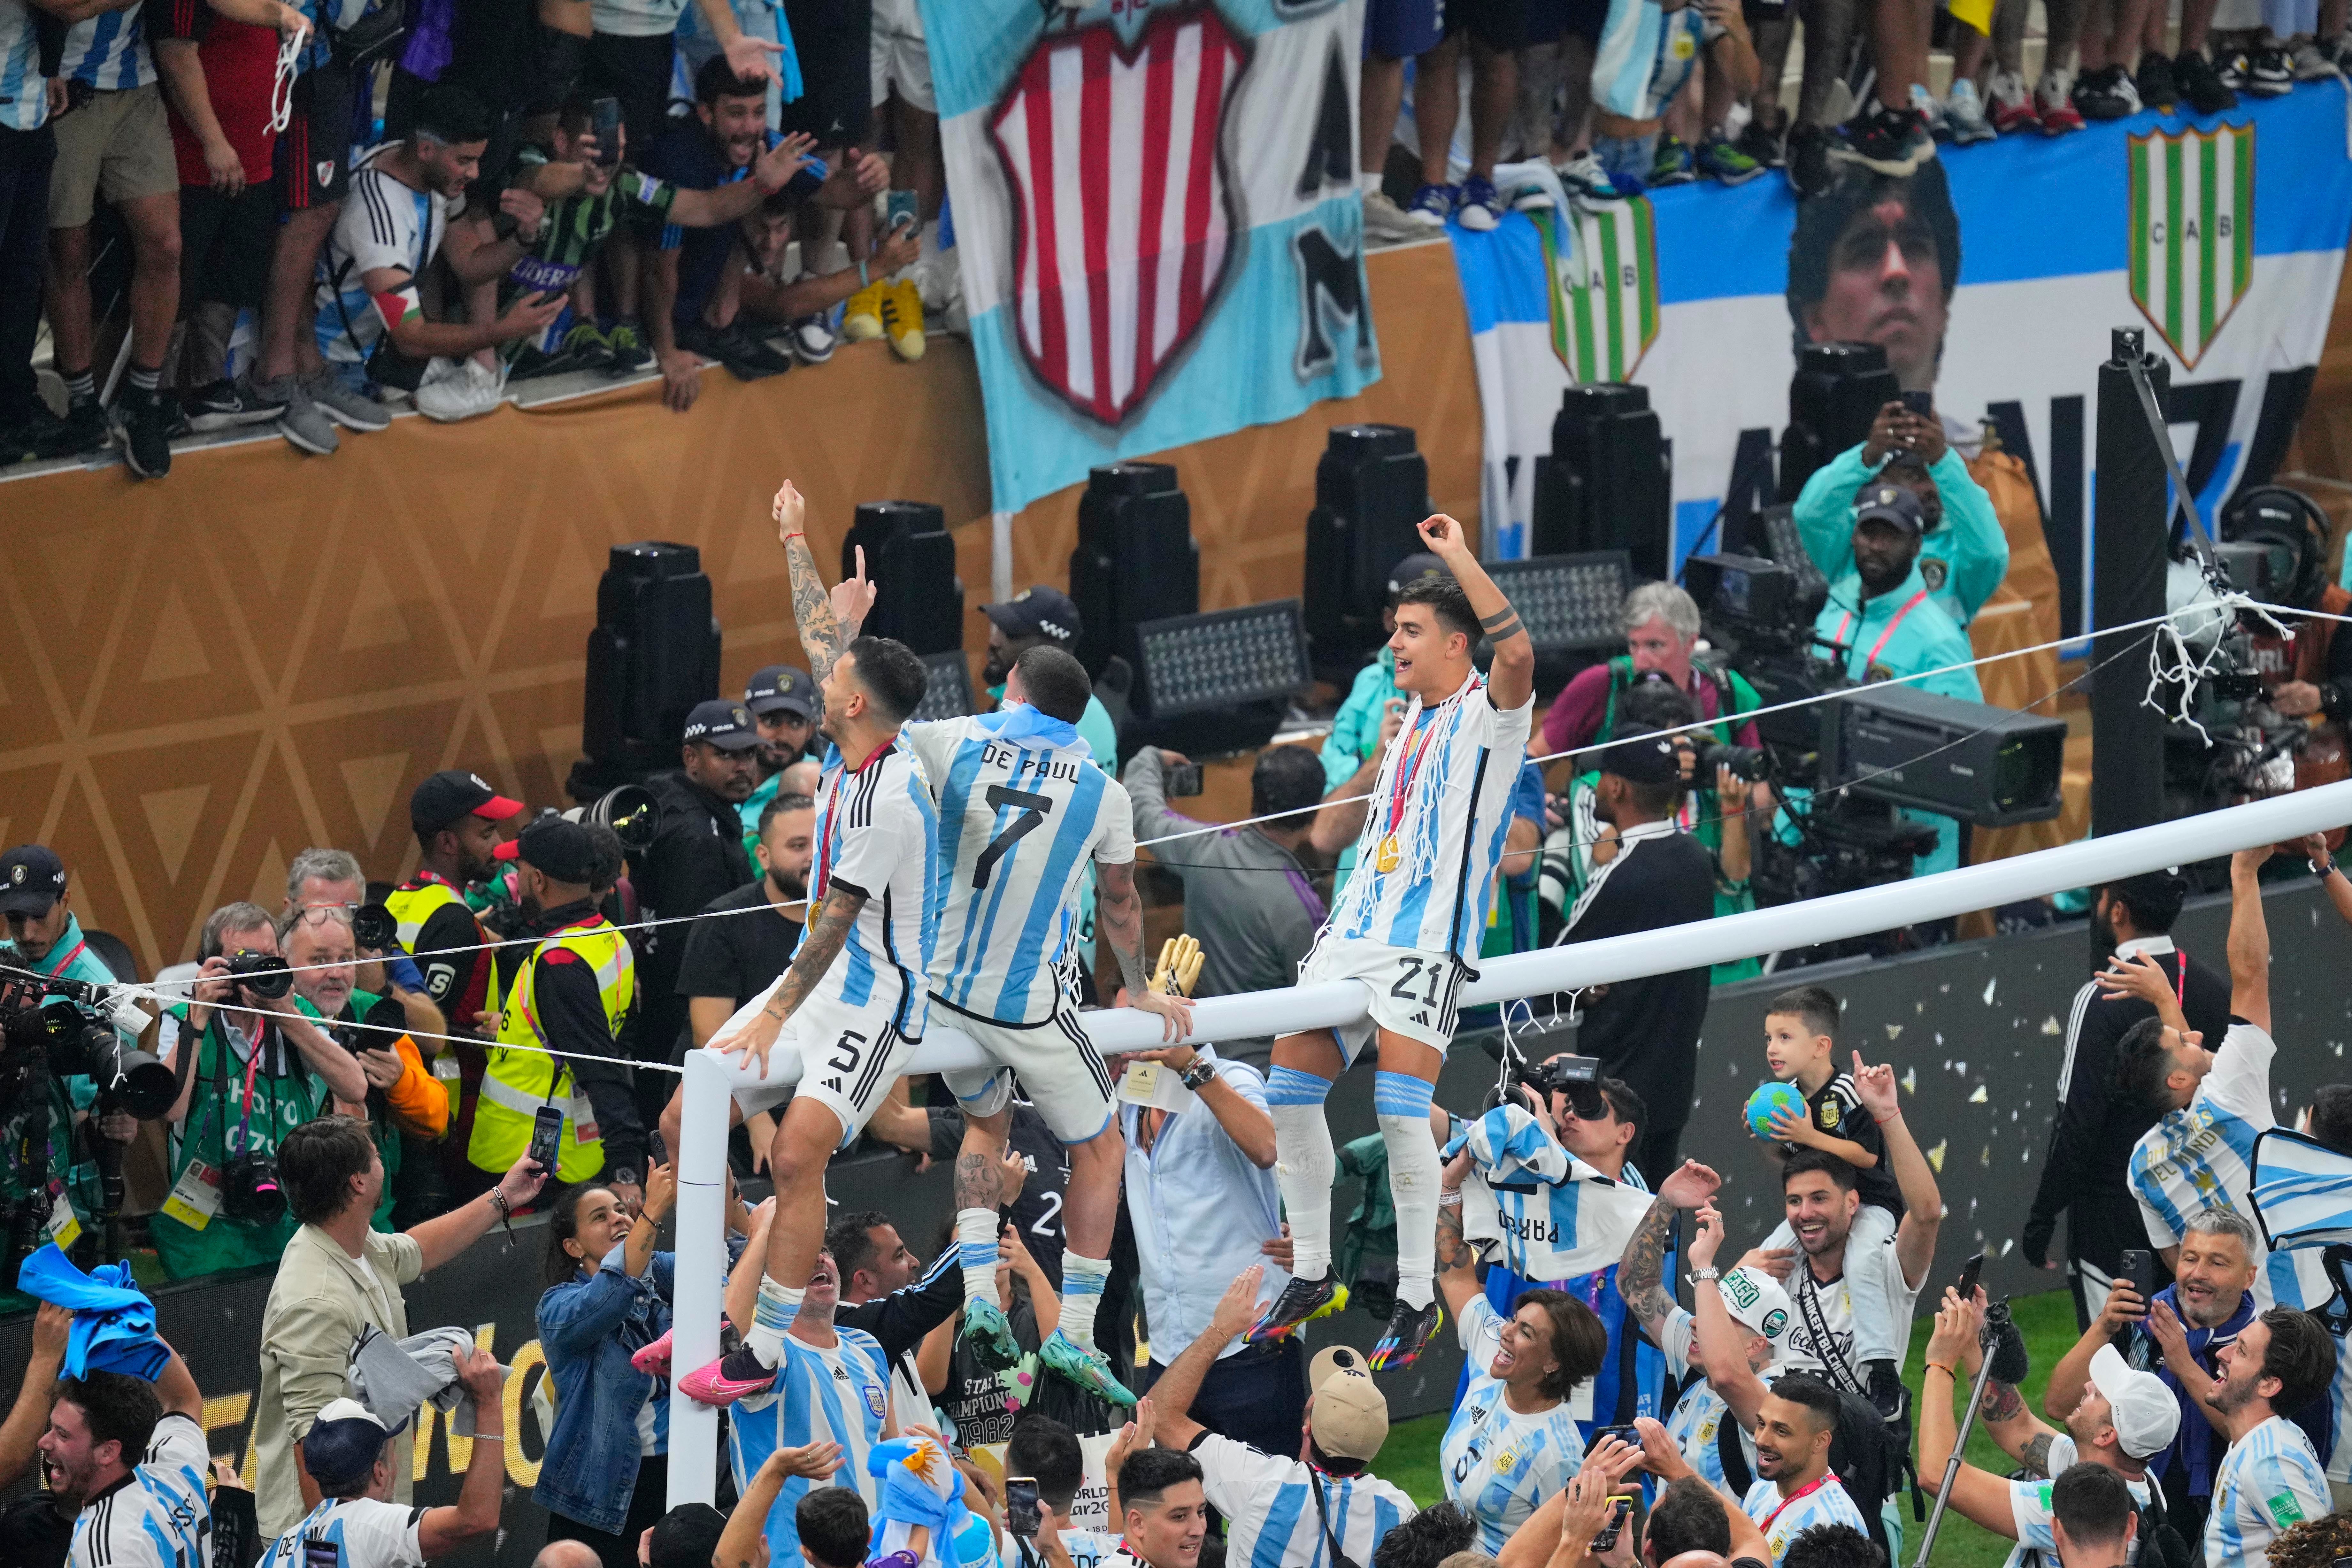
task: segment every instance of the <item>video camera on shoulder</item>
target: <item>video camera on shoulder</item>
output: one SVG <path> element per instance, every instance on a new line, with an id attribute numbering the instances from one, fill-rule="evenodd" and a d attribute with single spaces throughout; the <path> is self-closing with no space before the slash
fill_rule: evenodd
<path id="1" fill-rule="evenodd" d="M 1609 1113 L 1609 1104 L 1599 1082 L 1601 1065 L 1598 1058 L 1577 1055 L 1558 1055 L 1539 1062 L 1522 1065 L 1513 1075 L 1517 1081 L 1548 1099 L 1552 1094 L 1565 1094 L 1574 1115 L 1580 1120 L 1600 1120 Z"/>

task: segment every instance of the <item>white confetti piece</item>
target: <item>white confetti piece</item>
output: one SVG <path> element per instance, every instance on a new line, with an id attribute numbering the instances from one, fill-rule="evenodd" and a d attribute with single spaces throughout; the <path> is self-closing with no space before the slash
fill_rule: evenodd
<path id="1" fill-rule="evenodd" d="M 1898 1024 L 1889 1024 L 1884 1026 L 1888 1040 L 1892 1041 L 1899 1037 L 1905 1026 Z"/>
<path id="2" fill-rule="evenodd" d="M 2004 1239 L 2000 1256 L 2005 1258 L 2015 1247 L 2015 1237 L 2009 1237 Z"/>
<path id="3" fill-rule="evenodd" d="M 1993 1005 L 1998 984 L 1998 975 L 1989 981 L 1982 994 L 1983 1005 L 1989 1007 Z"/>
<path id="4" fill-rule="evenodd" d="M 1958 1059 L 1951 1064 L 1952 1069 L 1957 1075 L 1965 1078 L 1968 1073 L 1968 1062 L 1964 1059 Z"/>
<path id="5" fill-rule="evenodd" d="M 1906 1069 L 1900 1084 L 1906 1093 L 1916 1093 L 1916 1068 Z"/>
<path id="6" fill-rule="evenodd" d="M 1943 1170 L 1948 1140 L 1941 1141 L 1926 1152 L 1926 1155 L 1936 1173 L 1940 1174 Z"/>
<path id="7" fill-rule="evenodd" d="M 1979 1161 L 1980 1166 L 1990 1167 L 1990 1146 L 1986 1145 L 1980 1149 Z"/>
<path id="8" fill-rule="evenodd" d="M 2062 1026 L 2053 1015 L 2045 1017 L 2039 1031 L 2045 1037 L 2057 1037 L 2063 1034 Z"/>
<path id="9" fill-rule="evenodd" d="M 1987 1103 L 1989 1099 L 1987 1087 L 1980 1082 L 1969 1097 L 1968 1103 L 1974 1104 Z"/>

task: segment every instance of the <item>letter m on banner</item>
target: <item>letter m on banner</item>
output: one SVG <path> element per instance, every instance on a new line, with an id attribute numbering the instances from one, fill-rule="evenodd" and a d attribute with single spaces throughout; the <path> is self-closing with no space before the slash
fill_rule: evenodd
<path id="1" fill-rule="evenodd" d="M 1130 46 L 1107 23 L 1044 37 L 1016 73 L 988 123 L 1013 196 L 1016 335 L 1034 374 L 1077 412 L 1113 427 L 1141 407 L 1200 328 L 1234 261 L 1239 221 L 1223 146 L 1225 121 L 1249 55 L 1213 6 L 1196 5 L 1153 12 Z"/>
<path id="2" fill-rule="evenodd" d="M 2254 126 L 2222 124 L 2208 130 L 2146 133 L 2130 138 L 2130 289 L 2135 302 L 2187 369 L 2195 367 L 2248 289 L 2252 265 Z"/>
<path id="3" fill-rule="evenodd" d="M 1569 242 L 1561 245 L 1555 214 L 1533 213 L 1550 279 L 1549 313 L 1553 350 L 1578 384 L 1628 381 L 1658 334 L 1659 309 L 1653 210 L 1647 197 L 1638 196 L 1590 211 L 1572 203 L 1565 218 Z"/>

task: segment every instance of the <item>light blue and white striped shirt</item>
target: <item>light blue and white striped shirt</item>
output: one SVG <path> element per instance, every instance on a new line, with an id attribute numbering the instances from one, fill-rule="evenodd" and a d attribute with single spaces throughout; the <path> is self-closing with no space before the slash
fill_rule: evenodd
<path id="1" fill-rule="evenodd" d="M 1356 848 L 1356 870 L 1339 891 L 1321 939 L 1366 942 L 1426 952 L 1451 952 L 1469 961 L 1477 953 L 1511 817 L 1510 805 L 1533 719 L 1533 697 L 1510 712 L 1494 708 L 1485 680 L 1473 674 L 1454 695 L 1427 710 L 1414 697 L 1380 768 Z"/>
<path id="2" fill-rule="evenodd" d="M 158 79 L 143 26 L 143 0 L 136 0 L 121 11 L 103 12 L 73 25 L 66 30 L 59 74 L 62 79 L 83 81 L 100 90 L 118 90 L 142 87 Z"/>
<path id="3" fill-rule="evenodd" d="M 2212 1503 L 2203 1540 L 2203 1556 L 2207 1568 L 2231 1568 L 2264 1563 L 2271 1542 L 2292 1524 L 2330 1514 L 2333 1506 L 2325 1471 L 2303 1430 L 2284 1417 L 2273 1415 L 2231 1446 L 2214 1476 Z"/>
<path id="4" fill-rule="evenodd" d="M 845 766 L 837 748 L 828 745 L 815 824 L 816 856 L 810 881 L 810 909 L 817 910 L 835 886 L 861 892 L 866 900 L 838 956 L 817 984 L 815 994 L 854 1008 L 889 1005 L 896 1032 L 908 1042 L 921 1039 L 929 1015 L 925 980 L 940 934 L 940 884 L 932 870 L 940 857 L 940 821 L 925 771 L 902 733 L 854 770 Z M 868 1053 L 870 1064 L 887 1063 L 888 1052 L 877 1048 Z"/>
<path id="5" fill-rule="evenodd" d="M 2330 1410 L 2328 1453 L 2322 1455 L 2329 1481 L 2352 1485 L 2352 1354 L 2347 1354 L 2347 1335 L 2352 1329 L 2341 1308 L 2330 1312 L 2339 1289 L 2326 1262 L 2330 1248 L 2307 1247 L 2270 1253 L 2263 1278 L 2274 1306 L 2297 1309 L 2314 1314 L 2336 1341 L 2336 1363 L 2327 1389 Z"/>
<path id="6" fill-rule="evenodd" d="M 960 1010 L 1008 1025 L 1034 1025 L 1051 1018 L 1064 987 L 1056 967 L 1066 957 L 1077 925 L 1082 879 L 1092 863 L 1131 864 L 1135 858 L 1131 811 L 1123 787 L 1101 769 L 1074 727 L 1024 704 L 1009 704 L 993 713 L 909 726 L 902 732 L 936 791 L 940 844 L 937 870 L 941 882 L 940 937 L 929 973 L 932 994 Z"/>
<path id="7" fill-rule="evenodd" d="M 767 1391 L 738 1402 L 730 1411 L 729 1458 L 739 1493 L 745 1491 L 768 1458 L 781 1447 L 794 1447 L 823 1440 L 841 1444 L 845 1463 L 830 1484 L 855 1486 L 872 1510 L 878 1502 L 878 1481 L 866 1472 L 867 1455 L 882 1437 L 889 1406 L 890 1364 L 878 1341 L 863 1331 L 838 1326 L 835 1346 L 822 1349 L 787 1333 L 776 1380 Z M 800 1560 L 795 1516 L 798 1501 L 816 1484 L 806 1478 L 788 1477 L 766 1520 L 771 1563 L 793 1563 Z"/>
<path id="8" fill-rule="evenodd" d="M 47 120 L 47 89 L 38 67 L 38 43 L 32 11 L 25 0 L 0 0 L 0 128 L 24 132 L 38 130 Z"/>
<path id="9" fill-rule="evenodd" d="M 1777 1482 L 1760 1478 L 1754 1481 L 1742 1500 L 1743 1511 L 1762 1529 L 1773 1563 L 1780 1563 L 1791 1542 L 1809 1529 L 1826 1524 L 1844 1524 L 1867 1534 L 1869 1526 L 1834 1473 L 1828 1473 L 1809 1492 L 1783 1502 Z"/>
<path id="10" fill-rule="evenodd" d="M 326 1498 L 267 1550 L 257 1568 L 307 1568 L 305 1542 L 313 1538 L 336 1549 L 341 1568 L 419 1568 L 425 1561 L 419 1532 L 423 1509 L 362 1497 L 350 1499 Z"/>
<path id="11" fill-rule="evenodd" d="M 156 1423 L 146 1452 L 125 1483 L 83 1507 L 75 1520 L 68 1568 L 210 1568 L 211 1516 L 205 1479 L 211 1461 L 204 1428 L 184 1414 L 167 1413 Z"/>
<path id="12" fill-rule="evenodd" d="M 1247 1445 L 1221 1436 L 1204 1436 L 1191 1451 L 1202 1467 L 1205 1497 L 1228 1521 L 1227 1568 L 1329 1568 L 1330 1555 L 1323 1523 L 1325 1513 L 1343 1552 L 1358 1564 L 1370 1564 L 1379 1542 L 1392 1527 L 1419 1511 L 1408 1495 L 1392 1484 L 1370 1474 L 1339 1478 L 1316 1470 L 1298 1459 L 1269 1456 Z M 1318 1487 L 1323 1498 L 1320 1510 L 1312 1490 Z"/>
<path id="13" fill-rule="evenodd" d="M 2254 1215 L 2249 1197 L 2252 1156 L 2256 1139 L 2275 1123 L 2270 1098 L 2270 1067 L 2277 1047 L 2267 1032 L 2251 1024 L 2233 1021 L 2189 1107 L 2168 1112 L 2136 1144 L 2128 1163 L 2129 1179 L 2154 1247 L 2160 1249 L 2179 1244 L 2190 1218 L 2207 1207 L 2227 1207 L 2252 1222 Z"/>
<path id="14" fill-rule="evenodd" d="M 1551 1494 L 1562 1490 L 1581 1467 L 1586 1447 L 1572 1405 L 1564 1400 L 1539 1413 L 1515 1413 L 1505 1399 L 1504 1384 L 1487 1370 L 1499 1346 L 1503 1319 L 1484 1295 L 1474 1297 L 1459 1317 L 1457 1331 L 1470 1374 L 1441 1442 L 1441 1468 L 1445 1495 L 1477 1520 L 1479 1551 L 1497 1555 L 1507 1540 Z"/>

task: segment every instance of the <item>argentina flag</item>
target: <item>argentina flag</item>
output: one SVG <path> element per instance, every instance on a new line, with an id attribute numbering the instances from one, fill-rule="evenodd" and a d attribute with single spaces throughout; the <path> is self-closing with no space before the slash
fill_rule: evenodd
<path id="1" fill-rule="evenodd" d="M 1500 1243 L 1500 1259 L 1512 1272 L 1530 1280 L 1557 1280 L 1593 1273 L 1616 1264 L 1654 1201 L 1651 1193 L 1612 1180 L 1567 1154 L 1522 1106 L 1506 1103 L 1489 1111 L 1454 1138 L 1444 1151 L 1448 1160 L 1468 1148 L 1475 1166 L 1464 1184 L 1465 1237 L 1473 1241 L 1493 1239 Z"/>
<path id="2" fill-rule="evenodd" d="M 2352 1159 L 2304 1134 L 2284 1128 L 2273 1128 L 2257 1138 L 2252 1163 L 2252 1201 L 2268 1248 L 2276 1251 L 2352 1244 Z"/>

